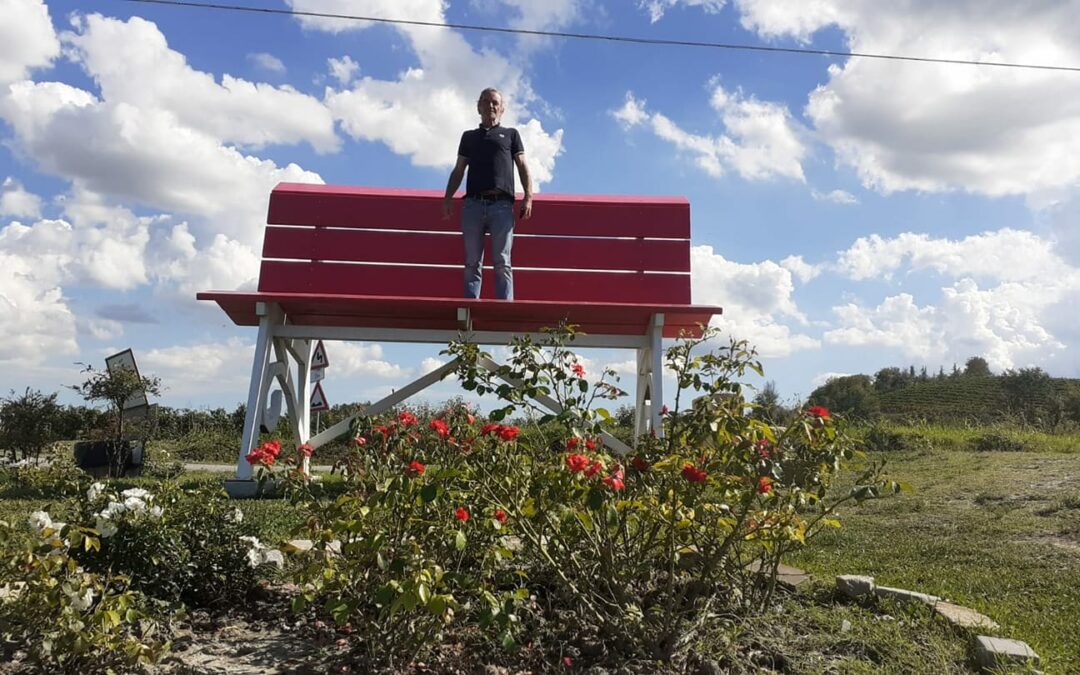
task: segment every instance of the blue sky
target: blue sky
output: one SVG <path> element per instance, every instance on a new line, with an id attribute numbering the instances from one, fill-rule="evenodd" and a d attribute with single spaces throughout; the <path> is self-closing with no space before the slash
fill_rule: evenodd
<path id="1" fill-rule="evenodd" d="M 1058 376 L 1080 377 L 1080 267 L 1080 73 L 895 62 L 531 37 L 146 5 L 112 0 L 0 0 L 0 392 L 32 387 L 54 392 L 78 379 L 78 361 L 102 365 L 104 356 L 131 346 L 144 372 L 162 376 L 168 406 L 232 406 L 245 398 L 255 331 L 232 326 L 216 306 L 195 303 L 195 291 L 254 286 L 268 191 L 280 180 L 442 189 L 462 130 L 477 123 L 474 103 L 481 87 L 497 86 L 507 94 L 506 122 L 521 129 L 534 176 L 545 193 L 684 195 L 692 204 L 694 301 L 725 306 L 720 329 L 755 343 L 784 397 L 804 396 L 829 376 L 910 364 L 948 370 L 975 354 L 986 357 L 995 371 L 1037 365 Z M 259 0 L 253 6 L 584 33 L 1080 66 L 1080 30 L 1074 2 L 1025 3 L 913 0 L 888 7 L 866 0 L 551 0 Z M 378 398 L 438 364 L 438 348 L 331 343 L 325 391 L 331 403 Z M 629 352 L 587 351 L 591 372 L 609 365 L 628 374 Z M 451 381 L 428 393 L 435 401 L 460 392 Z"/>

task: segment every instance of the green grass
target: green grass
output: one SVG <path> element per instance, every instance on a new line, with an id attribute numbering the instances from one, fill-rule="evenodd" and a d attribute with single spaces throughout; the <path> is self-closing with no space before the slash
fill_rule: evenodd
<path id="1" fill-rule="evenodd" d="M 874 576 L 878 583 L 931 593 L 983 612 L 1001 624 L 1001 635 L 1026 641 L 1043 657 L 1047 673 L 1080 672 L 1080 637 L 1074 626 L 1080 609 L 1080 455 L 1073 447 L 1070 453 L 980 453 L 944 450 L 889 454 L 889 472 L 894 478 L 911 484 L 915 491 L 845 510 L 842 530 L 824 532 L 810 547 L 788 562 L 819 575 L 864 574 Z"/>
<path id="2" fill-rule="evenodd" d="M 1008 438 L 1019 442 L 1030 452 L 1059 454 L 1080 453 L 1080 432 L 1053 434 L 1030 429 L 1021 429 L 1005 426 L 961 426 L 945 424 L 932 424 L 904 425 L 892 423 L 880 423 L 883 428 L 903 436 L 921 436 L 927 439 L 936 450 L 968 451 L 973 449 L 976 440 L 988 434 L 1000 434 Z"/>

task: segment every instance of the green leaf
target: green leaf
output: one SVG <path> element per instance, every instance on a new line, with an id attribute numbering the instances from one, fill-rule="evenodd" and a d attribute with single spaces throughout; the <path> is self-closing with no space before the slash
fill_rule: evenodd
<path id="1" fill-rule="evenodd" d="M 590 509 L 597 510 L 604 504 L 604 495 L 602 491 L 594 487 L 590 491 L 587 498 L 587 503 Z"/>
<path id="2" fill-rule="evenodd" d="M 589 388 L 589 384 L 586 380 L 582 379 L 583 380 L 579 380 L 578 385 L 579 390 L 583 393 L 587 392 Z"/>
<path id="3" fill-rule="evenodd" d="M 591 516 L 588 512 L 584 511 L 576 511 L 575 516 L 585 529 L 590 530 L 593 528 L 593 521 Z"/>
<path id="4" fill-rule="evenodd" d="M 428 484 L 423 487 L 420 492 L 421 497 L 425 502 L 430 503 L 436 499 L 438 492 L 437 486 L 433 484 Z"/>
<path id="5" fill-rule="evenodd" d="M 447 607 L 447 603 L 444 596 L 440 595 L 434 595 L 427 603 L 427 608 L 430 613 L 436 616 L 441 616 L 445 611 Z"/>
<path id="6" fill-rule="evenodd" d="M 431 597 L 430 591 L 427 584 L 422 583 L 417 586 L 417 595 L 421 603 L 426 605 L 429 601 Z"/>
<path id="7" fill-rule="evenodd" d="M 458 530 L 455 537 L 455 547 L 457 551 L 463 551 L 466 545 L 467 541 L 466 535 L 462 530 Z"/>
<path id="8" fill-rule="evenodd" d="M 610 412 L 604 408 L 596 408 L 595 412 L 601 419 L 606 420 L 610 420 L 611 416 Z"/>
<path id="9" fill-rule="evenodd" d="M 512 634 L 508 629 L 502 633 L 501 644 L 504 649 L 511 649 L 516 646 L 516 642 Z"/>

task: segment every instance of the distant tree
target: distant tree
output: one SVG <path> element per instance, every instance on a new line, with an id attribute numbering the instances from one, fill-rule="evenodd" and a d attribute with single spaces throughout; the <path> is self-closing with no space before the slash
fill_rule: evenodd
<path id="1" fill-rule="evenodd" d="M 955 378 L 960 376 L 961 372 L 956 363 L 954 361 L 951 371 L 949 375 L 950 378 Z"/>
<path id="2" fill-rule="evenodd" d="M 791 410 L 783 405 L 774 381 L 768 381 L 762 389 L 754 396 L 753 401 L 755 408 L 752 413 L 752 417 L 775 424 L 785 424 L 793 414 Z"/>
<path id="3" fill-rule="evenodd" d="M 963 375 L 969 377 L 987 377 L 993 374 L 990 369 L 988 363 L 984 358 L 978 356 L 974 356 L 966 360 Z"/>
<path id="4" fill-rule="evenodd" d="M 916 377 L 916 373 L 914 365 L 910 365 L 908 371 L 910 378 L 914 381 Z"/>
<path id="5" fill-rule="evenodd" d="M 1010 411 L 1019 416 L 1025 423 L 1036 423 L 1050 412 L 1047 407 L 1055 393 L 1053 382 L 1049 375 L 1039 367 L 1034 367 L 1017 370 L 1007 370 L 1000 378 L 1006 397 L 1006 403 Z"/>
<path id="6" fill-rule="evenodd" d="M 125 416 L 124 405 L 134 395 L 141 392 L 148 396 L 159 396 L 162 388 L 160 378 L 139 376 L 132 370 L 120 368 L 112 370 L 97 370 L 90 366 L 86 366 L 83 372 L 88 376 L 81 384 L 69 386 L 89 402 L 104 402 L 110 405 L 116 417 L 116 425 L 114 429 L 115 440 L 120 442 L 123 438 Z"/>
<path id="7" fill-rule="evenodd" d="M 936 377 L 936 379 L 941 380 L 945 379 L 946 375 L 943 366 L 939 366 L 939 371 Z"/>
<path id="8" fill-rule="evenodd" d="M 11 459 L 28 459 L 32 456 L 37 461 L 42 450 L 54 441 L 59 439 L 57 435 L 61 409 L 56 403 L 57 393 L 46 395 L 39 391 L 27 388 L 22 395 L 17 396 L 13 390 L 11 396 L 0 403 L 0 448 L 6 448 Z"/>
<path id="9" fill-rule="evenodd" d="M 913 382 L 913 377 L 905 370 L 895 367 L 888 367 L 881 369 L 875 373 L 873 381 L 873 389 L 879 394 L 902 389 L 910 386 Z"/>
<path id="10" fill-rule="evenodd" d="M 928 381 L 930 379 L 928 373 L 926 366 L 922 366 L 918 377 L 919 381 L 924 382 Z"/>
<path id="11" fill-rule="evenodd" d="M 853 418 L 867 419 L 878 412 L 879 406 L 871 378 L 866 375 L 860 374 L 833 378 L 813 391 L 810 395 L 808 401 L 812 405 L 822 405 L 833 411 L 841 413 Z"/>

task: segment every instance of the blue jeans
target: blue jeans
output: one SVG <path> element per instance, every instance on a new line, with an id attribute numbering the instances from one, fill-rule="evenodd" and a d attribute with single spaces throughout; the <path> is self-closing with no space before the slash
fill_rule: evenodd
<path id="1" fill-rule="evenodd" d="M 511 261 L 514 221 L 514 201 L 487 201 L 465 198 L 462 214 L 462 228 L 465 254 L 464 275 L 464 297 L 469 298 L 480 298 L 485 232 L 490 231 L 492 238 L 492 247 L 497 299 L 513 300 L 513 285 Z"/>

